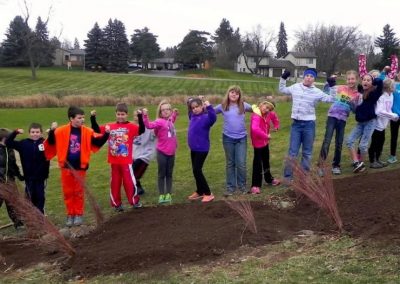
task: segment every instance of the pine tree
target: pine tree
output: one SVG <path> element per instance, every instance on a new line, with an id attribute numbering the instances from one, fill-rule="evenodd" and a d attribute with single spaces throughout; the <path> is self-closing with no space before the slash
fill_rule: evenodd
<path id="1" fill-rule="evenodd" d="M 93 28 L 87 33 L 87 38 L 84 42 L 85 50 L 85 62 L 86 68 L 93 70 L 97 70 L 103 66 L 103 59 L 105 59 L 105 53 L 103 45 L 104 40 L 103 36 L 103 32 L 100 28 L 97 22 L 96 22 Z"/>
<path id="2" fill-rule="evenodd" d="M 44 66 L 48 66 L 52 65 L 52 61 L 54 58 L 54 53 L 55 49 L 53 45 L 50 43 L 48 30 L 47 27 L 47 23 L 42 21 L 41 17 L 38 17 L 37 22 L 34 33 L 35 37 L 31 45 L 31 50 L 33 59 L 33 63 L 35 67 Z"/>
<path id="3" fill-rule="evenodd" d="M 178 46 L 176 54 L 176 60 L 184 64 L 200 64 L 205 62 L 205 60 L 212 58 L 212 42 L 207 39 L 208 33 L 203 31 L 191 30 L 184 38 L 182 42 Z"/>
<path id="4" fill-rule="evenodd" d="M 74 43 L 74 50 L 79 50 L 80 49 L 80 45 L 78 40 L 75 36 Z"/>
<path id="5" fill-rule="evenodd" d="M 389 24 L 386 24 L 383 28 L 383 35 L 379 37 L 375 40 L 375 46 L 381 48 L 382 54 L 381 64 L 381 68 L 387 65 L 391 66 L 390 65 L 390 57 L 392 54 L 396 54 L 398 53 L 399 45 L 400 42 L 398 38 L 395 37 L 395 34 Z"/>
<path id="6" fill-rule="evenodd" d="M 278 41 L 276 45 L 277 51 L 276 58 L 280 58 L 284 56 L 288 53 L 287 40 L 287 36 L 283 21 L 280 24 L 280 28 L 278 37 Z"/>
<path id="7" fill-rule="evenodd" d="M 151 60 L 156 58 L 160 56 L 160 48 L 157 42 L 157 36 L 151 33 L 147 27 L 146 27 L 141 30 L 136 28 L 135 32 L 131 37 L 131 53 L 133 57 L 137 60 L 142 62 L 142 66 L 144 66 L 147 70 L 148 64 Z"/>

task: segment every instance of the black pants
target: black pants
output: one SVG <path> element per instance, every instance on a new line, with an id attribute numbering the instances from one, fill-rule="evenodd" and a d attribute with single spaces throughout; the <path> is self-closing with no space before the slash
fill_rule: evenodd
<path id="1" fill-rule="evenodd" d="M 374 161 L 378 161 L 382 153 L 383 147 L 385 140 L 385 130 L 381 131 L 375 129 L 372 135 L 371 142 L 371 144 L 368 151 L 369 155 L 369 159 L 372 164 Z"/>
<path id="2" fill-rule="evenodd" d="M 158 175 L 158 185 L 159 193 L 162 194 L 172 193 L 172 181 L 173 171 L 175 160 L 175 155 L 170 156 L 163 153 L 157 150 Z"/>
<path id="3" fill-rule="evenodd" d="M 264 146 L 266 147 L 260 148 L 254 148 L 253 166 L 252 179 L 252 187 L 261 187 L 262 185 L 262 180 L 263 176 L 266 183 L 272 183 L 273 179 L 273 175 L 272 177 L 270 170 L 269 153 L 269 145 Z"/>
<path id="4" fill-rule="evenodd" d="M 210 189 L 207 182 L 202 170 L 203 168 L 204 163 L 208 154 L 208 152 L 201 152 L 191 151 L 191 157 L 193 174 L 196 182 L 196 186 L 197 188 L 196 192 L 200 195 L 210 195 L 211 193 Z"/>
<path id="5" fill-rule="evenodd" d="M 33 204 L 36 208 L 38 208 L 44 215 L 45 197 L 45 193 L 46 181 L 44 180 L 36 180 L 28 179 L 24 181 L 26 185 L 25 189 L 25 192 L 27 197 Z"/>
<path id="6" fill-rule="evenodd" d="M 148 163 L 147 163 L 141 159 L 135 159 L 132 166 L 133 168 L 134 174 L 136 181 L 136 185 L 138 188 L 138 189 L 142 188 L 140 181 L 141 178 L 144 174 L 148 166 Z"/>
<path id="7" fill-rule="evenodd" d="M 400 120 L 396 121 L 390 121 L 391 140 L 390 147 L 390 155 L 395 156 L 396 156 L 397 144 L 399 129 L 400 124 Z"/>

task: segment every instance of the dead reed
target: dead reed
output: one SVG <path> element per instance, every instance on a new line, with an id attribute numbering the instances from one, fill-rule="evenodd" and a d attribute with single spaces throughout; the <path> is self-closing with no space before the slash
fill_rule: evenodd
<path id="1" fill-rule="evenodd" d="M 250 202 L 251 201 L 245 200 L 239 200 L 235 201 L 231 200 L 225 200 L 225 201 L 229 207 L 238 213 L 242 217 L 245 222 L 245 229 L 248 227 L 250 231 L 254 233 L 255 234 L 257 233 L 257 229 L 253 212 Z"/>
<path id="2" fill-rule="evenodd" d="M 65 239 L 56 226 L 33 205 L 25 196 L 21 195 L 15 183 L 7 183 L 9 184 L 0 183 L 0 197 L 9 203 L 9 204 L 15 211 L 18 218 L 22 221 L 26 228 L 28 240 L 31 241 L 37 242 L 46 247 L 56 247 L 70 256 L 75 255 L 75 251 L 69 242 Z"/>
<path id="3" fill-rule="evenodd" d="M 335 195 L 332 176 L 330 168 L 321 162 L 319 168 L 314 168 L 306 172 L 296 160 L 287 161 L 292 165 L 294 179 L 292 183 L 292 187 L 296 193 L 307 197 L 321 208 L 333 221 L 337 226 L 341 233 L 343 229 L 343 223 L 339 213 Z"/>

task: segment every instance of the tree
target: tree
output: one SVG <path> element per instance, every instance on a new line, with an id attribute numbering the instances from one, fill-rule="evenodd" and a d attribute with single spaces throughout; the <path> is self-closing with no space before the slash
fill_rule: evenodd
<path id="1" fill-rule="evenodd" d="M 169 58 L 175 58 L 177 49 L 177 47 L 175 46 L 171 47 L 168 47 L 164 50 L 160 52 L 162 52 L 164 57 Z"/>
<path id="2" fill-rule="evenodd" d="M 135 33 L 131 37 L 131 52 L 132 56 L 136 58 L 136 60 L 141 61 L 146 70 L 148 67 L 148 63 L 152 60 L 160 56 L 160 48 L 157 42 L 157 36 L 151 33 L 147 27 L 145 27 L 141 30 L 136 28 Z"/>
<path id="3" fill-rule="evenodd" d="M 306 52 L 313 52 L 317 57 L 317 69 L 331 74 L 335 71 L 337 71 L 337 64 L 345 51 L 352 47 L 359 37 L 359 33 L 357 27 L 349 27 L 330 25 L 332 26 L 318 25 L 310 26 L 306 29 L 297 31 L 296 36 L 298 40 L 295 47 L 295 51 Z"/>
<path id="4" fill-rule="evenodd" d="M 375 46 L 380 48 L 382 52 L 381 62 L 380 66 L 381 68 L 387 65 L 391 66 L 390 65 L 390 56 L 393 54 L 398 54 L 399 47 L 399 43 L 400 43 L 398 38 L 396 38 L 395 34 L 389 24 L 386 24 L 383 28 L 383 35 L 382 35 L 375 40 Z"/>
<path id="5" fill-rule="evenodd" d="M 29 55 L 30 59 L 30 63 L 32 68 L 38 68 L 41 66 L 48 66 L 52 65 L 52 62 L 54 58 L 54 54 L 55 48 L 51 43 L 49 39 L 49 34 L 47 28 L 47 21 L 46 23 L 42 21 L 41 17 L 38 18 L 34 33 L 34 38 L 31 45 L 31 54 Z"/>
<path id="6" fill-rule="evenodd" d="M 272 56 L 268 49 L 270 45 L 274 39 L 274 35 L 272 31 L 265 31 L 259 24 L 251 33 L 247 33 L 245 37 L 242 42 L 242 52 L 247 69 L 253 74 L 257 74 L 259 70 L 259 66 L 262 59 L 266 57 Z M 254 59 L 255 67 L 254 69 L 249 67 L 249 59 L 250 57 Z"/>
<path id="7" fill-rule="evenodd" d="M 278 40 L 276 45 L 277 51 L 276 58 L 280 58 L 284 56 L 288 53 L 287 40 L 287 36 L 283 21 L 280 24 L 280 28 L 278 36 Z"/>
<path id="8" fill-rule="evenodd" d="M 109 72 L 127 72 L 128 63 L 129 55 L 129 43 L 126 35 L 125 28 L 124 24 L 120 21 L 116 19 L 113 21 L 110 19 L 107 26 L 103 29 L 103 41 L 102 48 L 104 48 L 104 58 L 103 58 L 106 70 Z"/>
<path id="9" fill-rule="evenodd" d="M 215 65 L 223 68 L 232 69 L 237 58 L 241 51 L 241 37 L 238 29 L 234 30 L 230 23 L 227 19 L 223 18 L 218 29 L 215 31 L 215 35 L 211 37 L 215 42 L 214 55 L 215 53 Z"/>
<path id="10" fill-rule="evenodd" d="M 72 42 L 68 39 L 64 38 L 62 43 L 61 44 L 61 48 L 65 49 L 66 50 L 72 50 L 73 48 Z"/>
<path id="11" fill-rule="evenodd" d="M 204 62 L 208 59 L 212 59 L 212 50 L 213 42 L 209 41 L 207 36 L 211 35 L 207 32 L 195 30 L 191 30 L 184 38 L 182 42 L 178 45 L 176 53 L 176 60 L 184 64 L 200 64 Z"/>
<path id="12" fill-rule="evenodd" d="M 106 56 L 103 44 L 104 39 L 103 32 L 96 21 L 93 28 L 87 33 L 87 38 L 84 42 L 85 50 L 85 62 L 86 68 L 94 70 L 103 65 L 103 58 Z"/>
<path id="13" fill-rule="evenodd" d="M 78 40 L 75 36 L 74 43 L 74 50 L 79 50 L 80 49 L 80 45 Z"/>

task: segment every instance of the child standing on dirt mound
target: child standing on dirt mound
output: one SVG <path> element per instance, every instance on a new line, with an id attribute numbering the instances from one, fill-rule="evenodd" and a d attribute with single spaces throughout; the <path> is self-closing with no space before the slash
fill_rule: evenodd
<path id="1" fill-rule="evenodd" d="M 7 138 L 10 133 L 8 129 L 2 128 L 0 130 L 0 183 L 4 184 L 8 184 L 15 183 L 15 177 L 22 181 L 23 177 L 20 172 L 18 165 L 17 167 L 14 151 L 13 149 L 7 147 L 5 143 Z M 5 202 L 7 210 L 8 215 L 11 220 L 16 228 L 23 226 L 22 222 L 18 219 L 17 215 L 14 209 L 7 200 L 3 200 L 0 196 L 0 207 L 2 206 L 3 202 Z"/>
<path id="2" fill-rule="evenodd" d="M 191 151 L 191 158 L 193 174 L 196 182 L 197 190 L 187 198 L 190 200 L 196 200 L 201 198 L 203 203 L 209 202 L 213 200 L 214 196 L 211 192 L 208 184 L 202 169 L 210 148 L 210 142 L 209 135 L 210 129 L 214 124 L 216 120 L 216 114 L 212 105 L 207 101 L 203 102 L 200 98 L 192 98 L 188 100 L 189 129 L 188 130 L 188 144 Z"/>
<path id="3" fill-rule="evenodd" d="M 357 89 L 358 76 L 357 72 L 353 70 L 346 71 L 346 85 L 342 85 L 336 86 L 336 79 L 332 77 L 327 79 L 329 88 L 327 90 L 331 95 L 332 91 L 336 94 L 334 102 L 328 111 L 328 117 L 326 123 L 326 128 L 323 142 L 321 148 L 319 166 L 327 159 L 330 145 L 334 132 L 336 132 L 335 137 L 335 148 L 332 166 L 332 173 L 335 175 L 341 175 L 341 167 L 340 169 L 342 147 L 344 136 L 346 123 L 351 111 L 355 111 L 357 105 L 360 97 L 360 94 Z"/>
<path id="4" fill-rule="evenodd" d="M 7 146 L 14 149 L 19 152 L 23 171 L 25 180 L 25 192 L 26 196 L 33 204 L 40 211 L 44 214 L 46 181 L 49 175 L 49 161 L 46 159 L 44 151 L 44 139 L 42 136 L 43 133 L 41 124 L 33 123 L 29 127 L 29 138 L 23 139 L 19 141 L 15 141 L 16 135 L 25 133 L 23 129 L 17 129 L 10 134 L 6 141 Z"/>
<path id="5" fill-rule="evenodd" d="M 229 87 L 221 104 L 217 105 L 215 108 L 216 114 L 222 114 L 223 118 L 224 118 L 222 140 L 226 158 L 226 191 L 224 192 L 224 196 L 231 196 L 236 192 L 237 188 L 241 194 L 247 194 L 246 185 L 246 169 L 247 147 L 247 133 L 245 121 L 245 112 L 252 112 L 251 105 L 243 101 L 242 93 L 240 87 L 235 85 Z"/>
<path id="6" fill-rule="evenodd" d="M 381 79 L 377 78 L 374 79 L 372 75 L 366 73 L 362 78 L 362 84 L 358 86 L 359 91 L 362 95 L 361 98 L 361 102 L 357 107 L 355 112 L 357 124 L 348 137 L 346 143 L 353 161 L 353 173 L 363 172 L 366 169 L 362 159 L 368 151 L 368 145 L 376 125 L 376 118 L 375 109 L 376 103 L 382 94 L 383 88 L 383 83 Z M 361 137 L 359 144 L 360 155 L 358 155 L 354 143 Z"/>
<path id="7" fill-rule="evenodd" d="M 144 128 L 140 131 L 138 125 L 127 120 L 128 116 L 128 107 L 126 103 L 118 103 L 115 110 L 116 122 L 105 124 L 110 127 L 110 133 L 108 141 L 108 162 L 111 167 L 110 192 L 110 198 L 111 206 L 118 212 L 124 211 L 121 199 L 121 185 L 123 184 L 128 202 L 134 208 L 138 208 L 142 207 L 136 185 L 136 182 L 132 167 L 133 159 L 133 141 L 135 137 L 144 132 Z M 105 133 L 105 125 L 99 126 L 96 120 L 96 112 L 94 109 L 91 113 L 91 121 L 92 129 L 98 133 Z"/>
<path id="8" fill-rule="evenodd" d="M 74 225 L 79 226 L 83 224 L 84 204 L 84 191 L 85 181 L 91 155 L 91 152 L 96 152 L 104 145 L 108 138 L 109 134 L 109 128 L 107 125 L 104 135 L 98 135 L 90 128 L 83 125 L 85 116 L 83 110 L 72 105 L 68 110 L 68 115 L 69 123 L 60 127 L 54 122 L 52 123 L 47 140 L 45 142 L 45 153 L 47 160 L 57 156 L 59 166 L 61 170 L 61 180 L 67 215 L 66 225 L 70 227 Z"/>
<path id="9" fill-rule="evenodd" d="M 397 143 L 400 124 L 400 120 L 395 121 L 391 120 L 390 123 L 391 140 L 390 143 L 390 155 L 387 161 L 388 163 L 392 164 L 397 162 L 396 152 L 397 148 Z M 393 92 L 393 101 L 392 112 L 396 113 L 399 117 L 400 115 L 400 72 L 399 72 L 396 77 L 395 89 Z"/>
<path id="10" fill-rule="evenodd" d="M 313 145 L 315 137 L 315 122 L 316 118 L 315 109 L 317 102 L 321 101 L 329 103 L 334 101 L 334 96 L 326 94 L 321 90 L 315 87 L 314 83 L 317 76 L 317 70 L 313 68 L 309 68 L 304 71 L 303 82 L 297 83 L 287 87 L 286 85 L 286 81 L 290 75 L 290 71 L 287 70 L 283 72 L 279 84 L 279 91 L 284 94 L 292 96 L 292 106 L 291 117 L 293 121 L 291 127 L 288 157 L 285 163 L 284 176 L 286 182 L 290 183 L 293 178 L 292 164 L 299 154 L 300 147 L 302 147 L 302 153 L 301 166 L 303 170 L 308 171 L 310 170 L 312 157 Z"/>
<path id="11" fill-rule="evenodd" d="M 157 143 L 156 147 L 157 151 L 158 175 L 159 203 L 172 203 L 172 179 L 175 160 L 175 155 L 177 147 L 177 141 L 176 132 L 174 124 L 178 115 L 178 110 L 171 107 L 170 103 L 166 100 L 162 100 L 157 109 L 157 118 L 154 122 L 149 121 L 147 109 L 143 109 L 143 120 L 147 129 L 154 129 L 154 132 L 157 138 Z"/>
<path id="12" fill-rule="evenodd" d="M 250 132 L 252 143 L 254 150 L 253 164 L 252 181 L 251 189 L 249 193 L 254 194 L 260 194 L 263 176 L 266 183 L 273 186 L 279 185 L 280 181 L 272 176 L 270 169 L 269 152 L 270 128 L 272 123 L 276 132 L 279 128 L 279 121 L 278 117 L 274 111 L 275 105 L 268 101 L 263 101 L 258 106 L 253 104 L 253 114 L 251 115 L 250 128 Z"/>
<path id="13" fill-rule="evenodd" d="M 400 118 L 397 114 L 392 112 L 393 100 L 392 94 L 394 90 L 394 80 L 388 78 L 383 81 L 383 93 L 378 100 L 376 104 L 375 113 L 377 116 L 376 126 L 371 138 L 371 143 L 370 147 L 368 151 L 369 152 L 370 168 L 376 169 L 381 168 L 387 165 L 385 162 L 380 161 L 380 157 L 382 153 L 383 147 L 385 140 L 385 130 L 390 120 L 396 121 Z"/>

